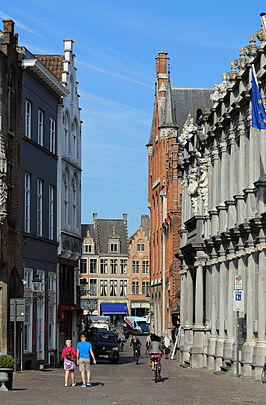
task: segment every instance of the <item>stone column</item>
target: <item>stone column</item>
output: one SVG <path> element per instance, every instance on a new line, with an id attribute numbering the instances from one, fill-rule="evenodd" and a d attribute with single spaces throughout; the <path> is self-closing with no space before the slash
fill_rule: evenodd
<path id="1" fill-rule="evenodd" d="M 181 267 L 180 276 L 181 274 L 181 279 L 180 306 L 180 320 L 179 339 L 179 345 L 181 348 L 184 344 L 184 329 L 186 314 L 186 272 Z"/>
<path id="2" fill-rule="evenodd" d="M 204 337 L 203 314 L 203 262 L 197 262 L 196 272 L 195 298 L 195 322 L 193 330 L 194 330 L 193 337 L 193 346 L 191 350 L 192 355 L 192 359 L 191 364 L 192 368 L 199 368 L 203 367 L 203 351 Z"/>
<path id="3" fill-rule="evenodd" d="M 225 329 L 225 307 L 226 287 L 225 283 L 226 279 L 226 268 L 225 259 L 223 255 L 221 258 L 220 266 L 219 279 L 219 333 L 216 348 L 216 355 L 215 368 L 218 372 L 219 371 L 222 364 L 223 359 L 224 355 Z"/>
<path id="4" fill-rule="evenodd" d="M 259 380 L 265 359 L 266 355 L 266 342 L 265 329 L 266 315 L 265 311 L 266 305 L 266 257 L 266 253 L 265 242 L 263 247 L 263 243 L 262 245 L 258 247 L 258 287 L 257 291 L 258 301 L 258 341 L 254 349 L 253 362 L 254 367 L 253 372 L 253 377 Z"/>
<path id="5" fill-rule="evenodd" d="M 236 273 L 235 262 L 234 264 L 233 253 L 229 253 L 228 258 L 227 256 L 228 262 L 228 284 L 227 289 L 228 287 L 227 301 L 226 306 L 227 304 L 227 336 L 225 344 L 225 350 L 224 355 L 225 361 L 232 361 L 233 357 L 233 347 L 235 340 L 235 325 L 236 319 L 235 314 L 233 311 L 233 299 L 234 281 L 234 277 Z"/>
<path id="6" fill-rule="evenodd" d="M 189 268 L 186 273 L 186 317 L 184 327 L 184 344 L 182 348 L 182 362 L 189 361 L 190 357 L 190 353 L 193 342 L 193 333 L 192 329 L 193 325 L 193 308 L 194 304 L 193 287 L 193 281 L 191 271 Z"/>
<path id="7" fill-rule="evenodd" d="M 244 196 L 243 191 L 245 187 L 245 177 L 244 179 L 245 171 L 245 128 L 244 124 L 242 120 L 239 120 L 239 128 L 238 126 L 239 134 L 239 146 L 238 167 L 238 171 L 239 179 L 238 190 L 236 190 L 236 194 L 234 197 L 236 201 L 236 225 L 239 225 L 243 223 L 245 214 L 245 207 Z"/>
<path id="8" fill-rule="evenodd" d="M 227 228 L 229 229 L 235 226 L 236 220 L 236 203 L 233 197 L 236 193 L 236 181 L 235 176 L 232 176 L 232 174 L 236 169 L 236 163 L 235 165 L 236 157 L 236 145 L 235 134 L 234 130 L 230 129 L 229 132 L 230 157 L 230 158 L 228 163 L 230 168 L 228 171 L 229 175 L 228 177 L 229 193 L 228 192 L 229 197 L 226 202 L 227 208 Z"/>
<path id="9" fill-rule="evenodd" d="M 255 344 L 253 329 L 254 318 L 255 300 L 255 267 L 254 254 L 250 253 L 248 256 L 248 261 L 246 271 L 247 278 L 246 287 L 246 340 L 243 346 L 244 376 L 252 376 L 252 371 L 251 366 L 252 362 L 253 352 Z"/>
<path id="10" fill-rule="evenodd" d="M 213 370 L 215 369 L 215 365 L 214 361 L 216 349 L 217 335 L 216 330 L 217 308 L 217 273 L 217 266 L 218 265 L 214 264 L 215 260 L 214 258 L 213 260 L 211 260 L 212 265 L 211 266 L 211 334 L 210 338 L 208 342 L 207 361 L 207 365 L 208 369 Z"/>

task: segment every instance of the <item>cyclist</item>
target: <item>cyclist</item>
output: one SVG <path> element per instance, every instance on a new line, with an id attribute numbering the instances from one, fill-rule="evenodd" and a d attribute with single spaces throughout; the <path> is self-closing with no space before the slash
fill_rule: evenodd
<path id="1" fill-rule="evenodd" d="M 160 339 L 157 335 L 153 334 L 151 336 L 151 342 L 150 347 L 148 353 L 151 357 L 151 360 L 153 355 L 158 355 L 162 356 L 163 352 L 163 351 Z M 152 372 L 154 368 L 154 361 L 152 361 Z"/>
<path id="2" fill-rule="evenodd" d="M 135 352 L 137 349 L 138 353 L 138 357 L 140 357 L 140 348 L 141 344 L 140 340 L 135 336 L 137 335 L 133 335 L 133 338 L 131 340 L 130 345 L 133 349 L 133 355 L 135 358 Z"/>
<path id="3" fill-rule="evenodd" d="M 125 342 L 125 336 L 123 332 L 122 333 L 122 330 L 118 336 L 117 340 L 119 345 L 119 347 L 122 353 L 123 351 L 123 346 Z"/>

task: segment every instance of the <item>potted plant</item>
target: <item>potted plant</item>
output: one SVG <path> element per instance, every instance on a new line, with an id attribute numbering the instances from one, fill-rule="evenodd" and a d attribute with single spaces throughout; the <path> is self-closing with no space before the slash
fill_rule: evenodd
<path id="1" fill-rule="evenodd" d="M 0 390 L 2 391 L 6 391 L 10 389 L 12 389 L 13 373 L 14 365 L 14 360 L 12 356 L 4 354 L 0 355 L 0 385 L 1 383 Z M 7 386 L 4 384 L 7 383 Z"/>

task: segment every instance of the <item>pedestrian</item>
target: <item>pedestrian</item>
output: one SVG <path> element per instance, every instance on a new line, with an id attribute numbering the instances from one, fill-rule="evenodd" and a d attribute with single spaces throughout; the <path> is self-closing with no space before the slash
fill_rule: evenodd
<path id="1" fill-rule="evenodd" d="M 165 334 L 164 341 L 164 347 L 165 355 L 165 359 L 168 359 L 168 356 L 170 352 L 170 340 L 168 336 L 168 335 L 167 331 Z"/>
<path id="2" fill-rule="evenodd" d="M 82 386 L 83 388 L 87 386 L 91 387 L 90 376 L 90 355 L 91 355 L 93 359 L 93 363 L 96 364 L 96 362 L 91 343 L 86 341 L 86 335 L 82 333 L 80 337 L 81 341 L 78 343 L 77 348 L 77 364 L 79 365 L 79 369 L 81 373 L 83 383 Z M 85 373 L 87 373 L 87 383 L 85 377 Z"/>
<path id="3" fill-rule="evenodd" d="M 146 346 L 145 355 L 147 355 L 151 342 L 151 333 L 147 336 L 146 341 Z"/>
<path id="4" fill-rule="evenodd" d="M 76 386 L 74 372 L 76 368 L 75 357 L 76 359 L 77 355 L 74 348 L 72 348 L 72 341 L 70 340 L 66 340 L 65 345 L 67 346 L 63 349 L 62 354 L 62 359 L 64 360 L 65 380 L 65 387 L 69 386 L 68 385 L 68 381 L 69 373 L 71 374 L 71 378 L 72 386 Z"/>

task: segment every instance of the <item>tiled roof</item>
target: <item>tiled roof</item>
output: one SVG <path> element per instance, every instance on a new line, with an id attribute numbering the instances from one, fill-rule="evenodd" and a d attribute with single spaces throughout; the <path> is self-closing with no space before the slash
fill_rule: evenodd
<path id="1" fill-rule="evenodd" d="M 87 230 L 90 230 L 90 235 L 93 239 L 95 244 L 96 249 L 95 253 L 100 254 L 108 254 L 108 244 L 109 240 L 114 234 L 119 237 L 120 243 L 120 254 L 128 255 L 128 246 L 127 239 L 128 239 L 126 227 L 123 221 L 124 220 L 96 219 L 96 229 L 93 224 L 82 224 L 81 227 L 82 238 L 84 239 L 87 235 Z"/>
<path id="2" fill-rule="evenodd" d="M 33 55 L 50 70 L 60 81 L 62 81 L 63 63 L 62 63 L 64 59 L 64 55 L 45 55 L 35 54 L 37 55 Z"/>

